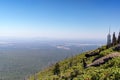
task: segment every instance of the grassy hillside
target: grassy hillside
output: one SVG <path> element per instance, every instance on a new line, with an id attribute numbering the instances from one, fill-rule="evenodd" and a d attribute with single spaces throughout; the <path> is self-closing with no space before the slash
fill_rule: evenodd
<path id="1" fill-rule="evenodd" d="M 106 46 L 102 46 L 102 47 L 95 50 L 86 52 L 75 56 L 64 60 L 57 63 L 40 72 L 39 72 L 34 75 L 30 76 L 28 80 L 120 80 L 120 59 L 119 54 L 120 54 L 119 50 L 114 50 L 115 45 L 114 47 L 109 47 L 111 48 L 106 49 Z M 93 66 L 87 66 L 90 64 L 94 64 Z M 117 52 L 116 56 L 114 56 L 114 52 L 115 53 Z M 110 54 L 113 54 L 109 56 L 106 56 Z M 102 59 L 103 59 L 102 63 L 100 63 Z M 97 65 L 94 65 L 96 64 L 97 62 Z"/>

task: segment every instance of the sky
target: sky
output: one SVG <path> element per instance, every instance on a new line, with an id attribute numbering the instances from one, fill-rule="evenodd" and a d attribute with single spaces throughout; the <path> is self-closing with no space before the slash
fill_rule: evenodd
<path id="1" fill-rule="evenodd" d="M 101 39 L 105 40 L 108 33 L 109 26 L 111 29 L 111 34 L 114 32 L 116 32 L 116 36 L 117 35 L 120 29 L 120 4 L 119 6 L 120 2 L 119 0 L 0 0 L 0 38 L 4 37 L 21 38 L 42 38 L 61 39 Z"/>

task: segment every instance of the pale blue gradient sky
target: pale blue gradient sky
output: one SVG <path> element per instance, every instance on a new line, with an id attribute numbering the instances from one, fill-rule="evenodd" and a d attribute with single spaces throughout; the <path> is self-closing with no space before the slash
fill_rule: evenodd
<path id="1" fill-rule="evenodd" d="M 0 37 L 6 37 L 25 38 L 34 38 L 39 37 L 37 38 L 45 37 L 43 38 L 63 39 L 105 39 L 108 32 L 108 29 L 111 24 L 111 32 L 115 31 L 117 34 L 120 28 L 120 1 L 118 0 L 0 0 Z"/>

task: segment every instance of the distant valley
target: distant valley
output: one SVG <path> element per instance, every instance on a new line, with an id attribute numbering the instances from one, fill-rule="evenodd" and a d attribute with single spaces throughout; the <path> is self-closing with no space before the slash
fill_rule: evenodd
<path id="1" fill-rule="evenodd" d="M 23 42 L 0 42 L 0 75 L 0 79 L 7 80 L 22 80 L 26 77 L 30 76 L 32 74 L 36 73 L 36 72 L 45 68 L 49 66 L 57 61 L 64 59 L 64 58 L 72 56 L 86 51 L 91 50 L 98 48 L 101 44 L 94 44 L 94 45 L 90 43 L 91 44 L 86 43 L 74 42 L 70 42 L 60 41 L 62 42 L 56 41 L 47 41 L 43 42 L 41 41 L 29 42 L 25 41 L 27 42 L 21 41 Z"/>

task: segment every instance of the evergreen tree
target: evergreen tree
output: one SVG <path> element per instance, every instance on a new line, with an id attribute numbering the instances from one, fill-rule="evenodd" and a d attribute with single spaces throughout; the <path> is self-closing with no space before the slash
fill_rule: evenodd
<path id="1" fill-rule="evenodd" d="M 120 33 L 119 31 L 118 40 L 119 45 L 120 43 Z"/>
<path id="2" fill-rule="evenodd" d="M 58 62 L 57 64 L 56 62 L 55 67 L 53 71 L 54 75 L 59 75 L 60 73 L 60 66 Z"/>
<path id="3" fill-rule="evenodd" d="M 85 69 L 87 65 L 84 58 L 83 60 L 83 66 Z"/>
<path id="4" fill-rule="evenodd" d="M 115 34 L 115 31 L 113 34 L 112 42 L 113 46 L 116 45 L 117 41 Z"/>
<path id="5" fill-rule="evenodd" d="M 69 68 L 72 67 L 73 63 L 73 54 L 71 58 L 72 58 L 70 61 L 68 66 Z"/>

